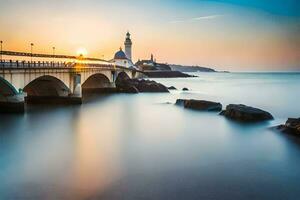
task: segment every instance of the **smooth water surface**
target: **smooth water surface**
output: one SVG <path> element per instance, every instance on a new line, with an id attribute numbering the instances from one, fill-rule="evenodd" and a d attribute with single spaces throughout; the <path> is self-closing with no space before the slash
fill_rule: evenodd
<path id="1" fill-rule="evenodd" d="M 300 117 L 300 74 L 282 73 L 199 73 L 199 78 L 177 79 L 156 79 L 168 86 L 173 85 L 178 88 L 187 87 L 191 90 L 186 92 L 173 91 L 169 94 L 118 94 L 88 98 L 85 104 L 78 106 L 30 106 L 24 115 L 0 115 L 0 199 L 103 199 L 107 200 L 122 199 L 222 199 L 300 199 L 300 139 L 270 131 L 269 127 L 282 123 L 289 117 Z M 192 98 L 218 101 L 225 105 L 229 103 L 242 103 L 268 110 L 274 115 L 275 120 L 253 125 L 241 124 L 227 120 L 216 113 L 200 112 L 189 110 L 173 105 L 177 98 Z"/>

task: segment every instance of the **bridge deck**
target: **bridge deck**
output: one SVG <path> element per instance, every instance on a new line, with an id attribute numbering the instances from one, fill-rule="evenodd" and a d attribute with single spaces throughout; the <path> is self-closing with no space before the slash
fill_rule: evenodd
<path id="1" fill-rule="evenodd" d="M 15 58 L 13 59 L 4 59 L 0 60 L 0 69 L 3 70 L 7 69 L 11 70 L 30 69 L 98 69 L 100 68 L 104 70 L 117 70 L 115 69 L 124 70 L 135 71 L 139 72 L 139 70 L 132 68 L 128 68 L 121 66 L 116 65 L 109 62 L 105 60 L 97 58 L 80 57 L 65 55 L 61 55 L 39 54 L 35 54 L 23 52 L 5 51 L 0 51 L 1 59 L 3 55 Z M 29 58 L 46 58 L 48 61 L 25 61 L 24 57 L 28 59 Z M 55 62 L 54 59 L 63 59 L 68 61 Z M 53 62 L 48 60 L 53 59 Z"/>
<path id="2" fill-rule="evenodd" d="M 45 54 L 29 53 L 25 52 L 7 51 L 3 51 L 1 52 L 0 53 L 1 55 L 10 56 L 27 57 L 31 57 L 48 58 L 53 58 L 70 59 L 78 59 L 78 56 L 65 55 L 61 55 Z M 79 58 L 82 60 L 98 61 L 109 62 L 103 59 L 95 58 L 84 57 Z"/>

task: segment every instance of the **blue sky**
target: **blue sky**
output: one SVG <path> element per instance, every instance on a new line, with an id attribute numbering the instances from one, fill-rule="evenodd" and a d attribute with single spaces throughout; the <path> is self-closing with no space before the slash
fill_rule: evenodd
<path id="1" fill-rule="evenodd" d="M 298 0 L 192 0 L 190 1 L 184 1 L 186 2 L 190 2 L 198 4 L 202 2 L 213 2 L 226 3 L 241 6 L 253 8 L 258 9 L 274 14 L 278 15 L 295 16 L 300 16 L 300 1 Z"/>

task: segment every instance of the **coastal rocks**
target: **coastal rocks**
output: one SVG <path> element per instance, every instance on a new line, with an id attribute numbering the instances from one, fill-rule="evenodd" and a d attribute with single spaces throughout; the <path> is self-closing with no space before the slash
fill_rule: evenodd
<path id="1" fill-rule="evenodd" d="M 204 111 L 221 111 L 222 109 L 222 104 L 217 102 L 208 101 L 202 100 L 196 100 L 192 99 L 188 100 L 182 99 L 177 99 L 176 103 L 174 104 L 184 106 L 185 108 L 197 110 Z"/>
<path id="2" fill-rule="evenodd" d="M 177 90 L 177 88 L 173 86 L 169 87 L 168 86 L 168 90 Z"/>
<path id="3" fill-rule="evenodd" d="M 269 120 L 273 119 L 273 117 L 270 113 L 260 109 L 244 105 L 240 104 L 231 104 L 226 107 L 226 110 L 224 110 L 219 114 L 228 118 L 239 121 L 246 122 L 257 122 L 262 121 Z"/>
<path id="4" fill-rule="evenodd" d="M 222 104 L 217 102 L 208 101 L 202 100 L 187 100 L 189 101 L 185 101 L 184 106 L 186 108 L 198 110 L 211 111 L 221 111 L 222 109 Z"/>
<path id="5" fill-rule="evenodd" d="M 227 106 L 225 110 L 222 111 L 222 104 L 218 102 L 207 101 L 205 100 L 183 99 L 177 99 L 175 105 L 182 106 L 185 108 L 203 111 L 221 111 L 220 114 L 230 119 L 231 119 L 242 122 L 256 122 L 269 120 L 274 119 L 272 115 L 270 113 L 260 109 L 240 104 L 231 104 Z M 299 131 L 300 129 L 300 119 L 296 119 L 298 124 L 296 124 L 296 130 Z M 293 126 L 295 123 L 295 119 L 291 119 L 290 121 Z"/>
<path id="6" fill-rule="evenodd" d="M 298 118 L 289 118 L 286 122 L 285 124 L 277 126 L 276 129 L 283 133 L 291 134 L 293 135 L 300 136 L 300 118 L 296 119 Z"/>
<path id="7" fill-rule="evenodd" d="M 185 87 L 181 90 L 184 91 L 189 91 L 189 89 Z"/>
<path id="8" fill-rule="evenodd" d="M 132 94 L 139 93 L 139 90 L 134 86 L 129 85 L 125 85 L 121 87 L 118 87 L 118 92 L 125 93 L 130 93 Z"/>
<path id="9" fill-rule="evenodd" d="M 136 79 L 131 79 L 127 76 L 125 75 L 118 76 L 118 77 L 116 81 L 116 86 L 119 92 L 128 93 L 148 92 L 169 92 L 167 87 L 161 84 L 154 81 L 147 80 L 141 79 L 142 80 Z"/>
<path id="10" fill-rule="evenodd" d="M 154 81 L 146 80 L 142 79 L 142 80 L 135 79 L 131 79 L 133 80 L 133 85 L 137 88 L 139 92 L 169 92 L 166 86 L 163 85 Z"/>
<path id="11" fill-rule="evenodd" d="M 185 101 L 188 101 L 184 99 L 177 99 L 175 105 L 184 106 Z"/>

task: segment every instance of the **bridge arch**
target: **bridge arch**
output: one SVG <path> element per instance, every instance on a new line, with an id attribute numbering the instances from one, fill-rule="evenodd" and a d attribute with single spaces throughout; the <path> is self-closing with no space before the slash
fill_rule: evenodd
<path id="1" fill-rule="evenodd" d="M 48 75 L 44 75 L 37 78 L 33 80 L 26 85 L 23 90 L 27 93 L 27 96 L 37 96 L 44 97 L 49 96 L 53 97 L 63 96 L 67 96 L 70 94 L 70 90 L 66 84 L 61 80 L 53 76 Z"/>
<path id="2" fill-rule="evenodd" d="M 14 95 L 18 94 L 18 92 L 12 84 L 10 83 L 5 79 L 1 77 L 0 78 L 0 101 L 5 99 L 10 96 L 14 96 Z"/>
<path id="3" fill-rule="evenodd" d="M 120 71 L 122 72 L 118 72 L 116 75 L 116 77 L 115 81 L 117 82 L 123 80 L 130 79 L 131 78 L 130 74 L 126 73 L 128 72 Z"/>
<path id="4" fill-rule="evenodd" d="M 91 89 L 102 88 L 106 88 L 111 87 L 111 82 L 109 78 L 105 75 L 101 73 L 97 73 L 90 76 L 84 81 L 82 85 L 82 89 Z"/>

